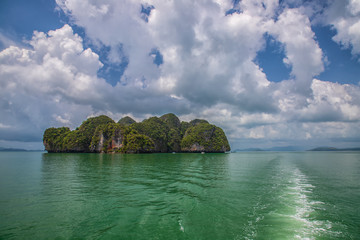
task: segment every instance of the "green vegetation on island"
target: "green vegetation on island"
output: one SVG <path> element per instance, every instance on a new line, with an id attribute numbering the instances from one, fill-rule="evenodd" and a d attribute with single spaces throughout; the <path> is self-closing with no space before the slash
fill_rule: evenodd
<path id="1" fill-rule="evenodd" d="M 104 115 L 90 118 L 83 122 L 80 127 L 72 131 L 68 127 L 53 128 L 49 128 L 45 130 L 43 138 L 45 149 L 49 152 L 93 152 L 98 153 L 102 152 L 107 153 L 113 152 L 124 153 L 160 153 L 183 152 L 223 152 L 230 151 L 230 146 L 226 136 L 222 129 L 216 126 L 211 124 L 207 120 L 196 119 L 189 122 L 181 122 L 176 115 L 169 113 L 160 117 L 153 117 L 146 119 L 141 122 L 137 122 L 128 116 L 121 119 L 116 123 L 110 118 Z"/>

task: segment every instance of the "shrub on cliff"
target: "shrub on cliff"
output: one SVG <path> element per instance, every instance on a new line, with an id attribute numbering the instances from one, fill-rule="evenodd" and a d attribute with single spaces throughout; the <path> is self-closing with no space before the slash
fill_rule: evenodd
<path id="1" fill-rule="evenodd" d="M 155 145 L 155 151 L 158 152 L 168 152 L 167 146 L 168 138 L 167 134 L 169 130 L 169 128 L 165 122 L 159 118 L 157 117 L 152 117 L 148 119 L 146 119 L 140 123 L 135 123 L 131 125 L 132 128 L 136 130 L 141 134 L 145 135 L 152 139 Z"/>
<path id="2" fill-rule="evenodd" d="M 169 130 L 167 134 L 168 144 L 168 152 L 178 152 L 182 151 L 180 145 L 182 136 L 181 135 L 181 124 L 179 119 L 175 114 L 171 113 L 163 115 L 159 118 L 164 121 L 167 126 L 168 126 Z"/>
<path id="3" fill-rule="evenodd" d="M 180 126 L 180 130 L 181 140 L 185 134 L 185 133 L 187 130 L 191 125 L 190 123 L 182 121 Z"/>
<path id="4" fill-rule="evenodd" d="M 45 130 L 43 137 L 43 142 L 46 149 L 49 149 L 49 151 L 54 150 L 55 152 L 62 151 L 64 150 L 63 141 L 64 137 L 70 132 L 70 129 L 67 127 L 61 127 L 59 128 L 49 128 Z"/>
<path id="5" fill-rule="evenodd" d="M 140 134 L 136 131 L 132 130 L 126 135 L 124 143 L 124 147 L 120 149 L 120 152 L 127 153 L 147 153 L 154 152 L 155 150 L 155 145 L 152 139 L 151 139 L 147 136 Z"/>
<path id="6" fill-rule="evenodd" d="M 230 151 L 230 147 L 227 139 L 222 129 L 220 128 L 205 122 L 195 124 L 194 126 L 188 128 L 181 142 L 181 150 L 187 152 L 221 152 Z"/>
<path id="7" fill-rule="evenodd" d="M 169 128 L 178 129 L 179 129 L 181 124 L 180 125 L 180 121 L 179 119 L 176 115 L 172 113 L 167 113 L 169 114 L 166 114 L 160 117 L 160 119 L 164 121 L 167 125 Z"/>
<path id="8" fill-rule="evenodd" d="M 80 125 L 79 130 L 81 132 L 85 135 L 85 137 L 91 140 L 92 137 L 95 131 L 98 126 L 103 124 L 114 123 L 114 121 L 110 118 L 104 115 L 100 115 L 102 116 L 93 117 L 89 118 Z M 90 142 L 89 143 L 90 145 Z"/>
<path id="9" fill-rule="evenodd" d="M 89 146 L 88 142 L 89 142 L 85 135 L 83 131 L 80 131 L 77 129 L 66 134 L 63 138 L 63 151 L 66 152 L 88 152 L 89 150 Z"/>
<path id="10" fill-rule="evenodd" d="M 130 117 L 128 116 L 126 116 L 122 118 L 117 122 L 120 124 L 126 126 L 128 126 L 134 123 L 136 123 L 136 121 Z"/>
<path id="11" fill-rule="evenodd" d="M 191 121 L 190 120 L 190 125 L 193 126 L 203 123 L 205 123 L 209 124 L 210 123 L 206 120 L 202 119 L 195 119 Z"/>

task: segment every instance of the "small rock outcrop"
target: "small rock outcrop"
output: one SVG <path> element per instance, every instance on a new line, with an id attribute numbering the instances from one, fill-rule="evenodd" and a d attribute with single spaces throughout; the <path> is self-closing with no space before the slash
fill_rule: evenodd
<path id="1" fill-rule="evenodd" d="M 48 152 L 84 152 L 107 153 L 111 152 L 128 153 L 156 153 L 179 152 L 223 152 L 230 151 L 230 147 L 225 134 L 221 128 L 211 124 L 205 120 L 196 119 L 190 122 L 181 122 L 176 115 L 171 113 L 158 117 L 152 117 L 141 122 L 135 122 L 131 117 L 125 117 L 121 119 L 116 123 L 110 118 L 104 115 L 96 117 L 90 118 L 83 122 L 80 127 L 72 131 L 67 127 L 45 129 L 43 140 L 45 148 Z"/>

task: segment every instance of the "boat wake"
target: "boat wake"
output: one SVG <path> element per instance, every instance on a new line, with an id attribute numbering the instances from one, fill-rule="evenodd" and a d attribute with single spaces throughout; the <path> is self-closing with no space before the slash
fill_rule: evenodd
<path id="1" fill-rule="evenodd" d="M 243 239 L 267 238 L 270 236 L 275 239 L 316 239 L 324 237 L 330 237 L 332 238 L 341 236 L 342 234 L 333 230 L 333 223 L 328 220 L 324 220 L 319 217 L 319 213 L 325 211 L 325 203 L 318 200 L 314 194 L 315 186 L 311 184 L 307 176 L 300 171 L 300 169 L 293 165 L 284 164 L 276 166 L 271 170 L 272 175 L 267 185 L 260 189 L 257 201 L 254 204 L 247 216 L 249 219 L 247 226 L 244 226 Z"/>
<path id="2" fill-rule="evenodd" d="M 322 237 L 331 235 L 332 237 L 339 236 L 340 233 L 332 230 L 333 223 L 327 220 L 320 220 L 316 218 L 316 217 L 320 211 L 324 211 L 324 202 L 315 200 L 316 198 L 314 195 L 315 186 L 310 183 L 306 175 L 301 172 L 298 168 L 294 168 L 290 173 L 290 177 L 288 180 L 288 185 L 285 189 L 284 194 L 282 198 L 286 199 L 288 207 L 293 208 L 293 213 L 285 216 L 291 218 L 295 220 L 295 226 L 298 226 L 294 230 L 294 239 L 317 239 L 318 237 Z"/>
<path id="3" fill-rule="evenodd" d="M 317 236 L 321 235 L 321 232 L 328 231 L 331 227 L 331 222 L 326 223 L 322 221 L 316 220 L 312 216 L 316 209 L 321 209 L 321 207 L 324 203 L 320 201 L 312 201 L 309 196 L 311 196 L 315 187 L 309 183 L 306 176 L 297 168 L 292 171 L 292 178 L 289 182 L 289 186 L 287 190 L 287 194 L 292 198 L 295 204 L 295 213 L 291 217 L 297 221 L 301 223 L 302 227 L 295 231 L 295 239 L 313 239 Z"/>

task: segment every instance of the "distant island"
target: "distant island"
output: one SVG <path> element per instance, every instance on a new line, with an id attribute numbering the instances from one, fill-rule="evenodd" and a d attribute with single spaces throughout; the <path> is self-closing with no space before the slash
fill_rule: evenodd
<path id="1" fill-rule="evenodd" d="M 170 113 L 159 117 L 151 117 L 140 122 L 138 122 L 127 116 L 121 119 L 116 123 L 110 118 L 104 115 L 90 118 L 83 122 L 81 126 L 72 131 L 67 127 L 53 128 L 49 128 L 44 131 L 43 142 L 46 150 L 50 153 L 61 153 L 68 152 L 81 153 L 85 152 L 102 153 L 161 153 L 184 152 L 192 152 L 221 153 L 230 151 L 230 146 L 223 130 L 203 119 L 196 119 L 189 122 L 180 121 L 175 114 Z"/>
<path id="2" fill-rule="evenodd" d="M 310 151 L 360 151 L 360 148 L 342 148 L 338 149 L 340 148 L 330 147 L 318 147 L 313 149 L 307 150 Z"/>
<path id="3" fill-rule="evenodd" d="M 303 147 L 293 146 L 274 146 L 276 147 L 266 148 L 254 148 L 236 149 L 232 151 L 235 152 L 263 152 L 261 151 L 268 152 L 281 152 L 286 151 L 284 152 L 300 151 L 304 151 L 307 149 Z"/>
<path id="4" fill-rule="evenodd" d="M 360 151 L 360 148 L 345 148 L 325 147 L 317 147 L 312 149 L 306 150 L 306 148 L 302 147 L 290 146 L 287 146 L 283 147 L 275 147 L 263 149 L 259 148 L 236 149 L 231 152 L 289 152 L 308 151 Z"/>
<path id="5" fill-rule="evenodd" d="M 42 150 L 31 150 L 16 148 L 6 148 L 0 147 L 0 152 L 35 152 L 44 151 Z"/>

